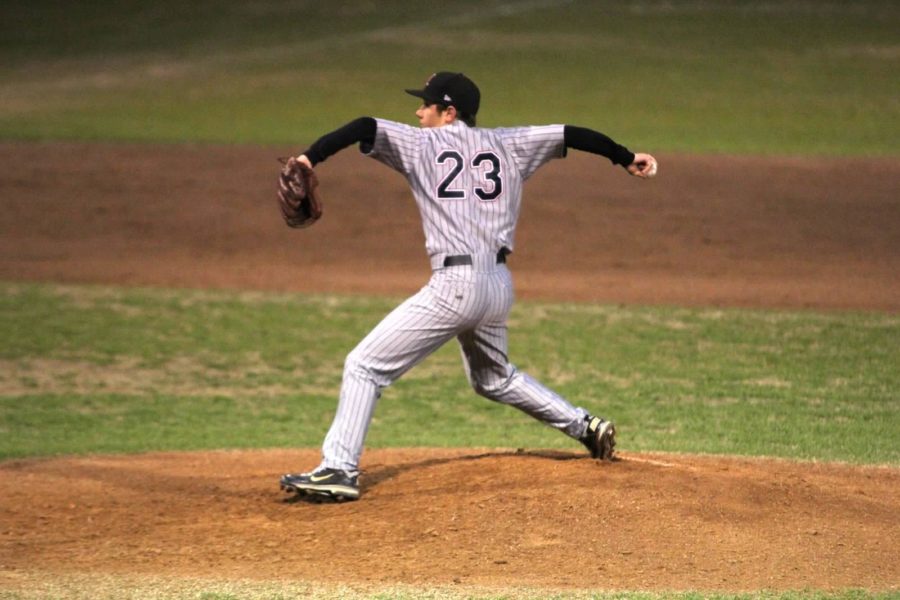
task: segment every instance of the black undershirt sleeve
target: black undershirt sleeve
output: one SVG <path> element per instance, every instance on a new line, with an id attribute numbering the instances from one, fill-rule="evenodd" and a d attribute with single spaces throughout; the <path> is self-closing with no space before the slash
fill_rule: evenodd
<path id="1" fill-rule="evenodd" d="M 590 129 L 568 125 L 564 126 L 564 139 L 566 147 L 589 152 L 607 157 L 615 164 L 626 167 L 634 161 L 635 155 L 625 147 L 618 144 L 606 135 Z"/>
<path id="2" fill-rule="evenodd" d="M 371 148 L 374 144 L 377 124 L 374 118 L 368 117 L 360 117 L 338 129 L 323 136 L 311 145 L 304 153 L 314 166 L 343 149 L 355 143 L 360 143 Z"/>

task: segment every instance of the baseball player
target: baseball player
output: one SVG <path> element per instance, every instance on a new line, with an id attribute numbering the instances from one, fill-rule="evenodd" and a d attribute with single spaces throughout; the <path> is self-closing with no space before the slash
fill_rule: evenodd
<path id="1" fill-rule="evenodd" d="M 421 214 L 432 274 L 428 284 L 385 317 L 346 357 L 337 411 L 323 444 L 321 463 L 313 472 L 283 475 L 280 486 L 288 492 L 315 495 L 340 500 L 359 498 L 359 463 L 369 425 L 381 391 L 452 338 L 458 341 L 468 379 L 477 394 L 516 408 L 584 444 L 595 459 L 612 460 L 616 433 L 613 423 L 574 405 L 510 363 L 507 353 L 507 319 L 514 297 L 512 279 L 506 263 L 515 246 L 514 235 L 520 208 L 523 183 L 550 159 L 564 157 L 569 147 L 605 156 L 638 178 L 654 175 L 657 161 L 649 154 L 634 154 L 598 131 L 566 125 L 535 126 L 487 129 L 475 127 L 481 97 L 478 87 L 462 73 L 440 72 L 430 76 L 423 89 L 405 90 L 423 101 L 416 112 L 420 128 L 364 116 L 318 139 L 297 160 L 311 168 L 342 149 L 358 143 L 360 151 L 405 175 Z"/>

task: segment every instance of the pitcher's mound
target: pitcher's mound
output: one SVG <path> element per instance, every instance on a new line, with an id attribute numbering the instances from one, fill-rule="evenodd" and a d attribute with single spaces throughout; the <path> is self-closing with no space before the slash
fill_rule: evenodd
<path id="1" fill-rule="evenodd" d="M 282 472 L 305 470 L 318 464 L 317 450 L 179 453 L 13 461 L 0 464 L 0 563 L 5 571 L 81 572 L 196 577 L 286 579 L 342 583 L 507 586 L 648 590 L 739 590 L 862 587 L 872 589 L 894 589 L 900 579 L 896 558 L 900 553 L 900 469 L 736 458 L 622 453 L 619 462 L 600 464 L 577 452 L 493 450 L 397 449 L 366 452 L 360 501 L 337 504 L 287 502 L 277 483 Z"/>

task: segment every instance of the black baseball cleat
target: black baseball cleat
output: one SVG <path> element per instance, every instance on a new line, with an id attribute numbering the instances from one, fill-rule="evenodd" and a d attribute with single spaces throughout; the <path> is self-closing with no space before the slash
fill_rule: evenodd
<path id="1" fill-rule="evenodd" d="M 323 468 L 310 473 L 298 474 L 286 474 L 281 477 L 280 486 L 282 490 L 300 495 L 312 495 L 339 500 L 355 500 L 359 498 L 358 475 L 352 475 L 342 470 L 327 468 Z"/>
<path id="2" fill-rule="evenodd" d="M 585 419 L 588 423 L 585 433 L 580 439 L 590 452 L 592 457 L 601 460 L 613 460 L 615 443 L 615 428 L 613 423 L 598 417 L 589 416 Z"/>

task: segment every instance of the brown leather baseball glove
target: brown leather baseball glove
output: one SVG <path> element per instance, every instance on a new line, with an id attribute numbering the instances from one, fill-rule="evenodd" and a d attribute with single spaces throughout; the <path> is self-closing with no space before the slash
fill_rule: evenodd
<path id="1" fill-rule="evenodd" d="M 318 185 L 317 177 L 314 171 L 294 157 L 278 159 L 283 165 L 279 178 L 278 197 L 281 211 L 287 225 L 294 228 L 303 228 L 314 224 L 322 215 L 322 203 L 317 191 Z"/>

